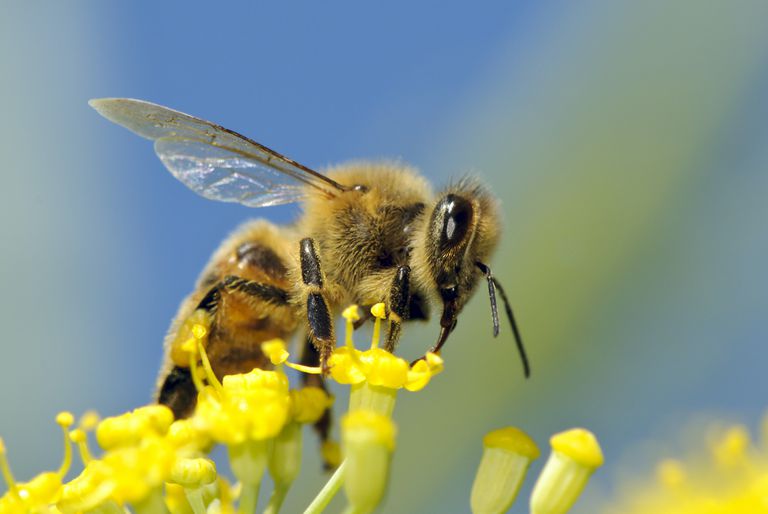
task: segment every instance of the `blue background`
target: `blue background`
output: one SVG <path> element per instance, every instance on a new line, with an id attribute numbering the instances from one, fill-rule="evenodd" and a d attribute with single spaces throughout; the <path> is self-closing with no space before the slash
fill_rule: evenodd
<path id="1" fill-rule="evenodd" d="M 14 470 L 21 479 L 57 465 L 60 451 L 52 418 L 59 409 L 116 414 L 149 401 L 160 359 L 162 337 L 180 301 L 221 239 L 243 220 L 254 215 L 285 223 L 296 214 L 295 206 L 255 210 L 199 199 L 166 173 L 147 142 L 101 119 L 85 102 L 93 97 L 124 96 L 150 100 L 223 124 L 315 168 L 357 158 L 400 158 L 419 167 L 437 186 L 471 169 L 479 172 L 503 201 L 505 236 L 492 264 L 513 300 L 532 359 L 534 378 L 524 382 L 508 330 L 496 341 L 491 339 L 487 301 L 481 294 L 468 307 L 446 351 L 447 370 L 423 393 L 401 395 L 396 415 L 400 430 L 386 512 L 465 512 L 483 433 L 509 423 L 523 427 L 545 448 L 550 434 L 572 426 L 587 426 L 599 436 L 608 460 L 575 511 L 588 512 L 629 473 L 644 473 L 661 453 L 679 451 L 676 440 L 695 419 L 741 419 L 755 425 L 765 406 L 768 210 L 768 3 L 757 1 L 546 2 L 476 2 L 298 3 L 224 2 L 206 9 L 187 3 L 4 3 L 0 10 L 0 248 L 0 433 L 6 440 Z M 313 442 L 307 445 L 304 471 L 285 508 L 291 513 L 305 506 L 323 482 Z M 411 327 L 405 334 L 404 352 L 415 355 L 433 341 L 436 327 Z M 524 497 L 512 511 L 526 512 Z"/>

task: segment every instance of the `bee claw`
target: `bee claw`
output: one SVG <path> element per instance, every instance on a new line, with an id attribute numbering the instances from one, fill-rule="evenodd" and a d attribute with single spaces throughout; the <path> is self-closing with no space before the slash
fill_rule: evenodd
<path id="1" fill-rule="evenodd" d="M 330 354 L 323 354 L 321 357 L 320 362 L 321 374 L 324 378 L 330 376 L 331 365 L 330 367 L 329 362 Z"/>

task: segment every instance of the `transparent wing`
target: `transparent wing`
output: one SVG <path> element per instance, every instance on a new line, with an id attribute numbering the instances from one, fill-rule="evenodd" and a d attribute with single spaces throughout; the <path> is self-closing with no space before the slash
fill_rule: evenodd
<path id="1" fill-rule="evenodd" d="M 209 199 L 241 203 L 248 206 L 259 207 L 299 201 L 314 188 L 329 196 L 345 190 L 344 186 L 272 150 L 233 131 L 204 120 L 148 102 L 131 99 L 97 99 L 89 102 L 101 115 L 141 136 L 155 141 L 155 151 L 171 173 L 193 191 Z"/>
<path id="2" fill-rule="evenodd" d="M 259 207 L 295 202 L 303 199 L 307 194 L 306 188 L 292 178 L 254 159 L 236 154 L 227 149 L 189 139 L 161 138 L 155 141 L 155 151 L 168 170 L 179 180 L 195 192 L 206 198 L 226 202 L 238 202 L 246 206 Z"/>

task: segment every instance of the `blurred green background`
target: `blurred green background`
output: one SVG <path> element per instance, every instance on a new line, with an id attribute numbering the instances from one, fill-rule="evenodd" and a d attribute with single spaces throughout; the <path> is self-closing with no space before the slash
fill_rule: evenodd
<path id="1" fill-rule="evenodd" d="M 704 412 L 755 423 L 764 409 L 768 234 L 768 3 L 759 0 L 618 2 L 545 0 L 540 2 L 325 4 L 271 5 L 236 1 L 206 8 L 168 1 L 145 9 L 133 4 L 7 2 L 0 6 L 0 174 L 0 328 L 0 426 L 16 474 L 22 479 L 58 464 L 60 448 L 53 416 L 62 409 L 116 414 L 150 399 L 167 325 L 213 249 L 232 228 L 251 215 L 286 222 L 297 212 L 291 206 L 254 211 L 199 199 L 164 171 L 148 143 L 98 117 L 85 103 L 90 97 L 129 96 L 157 102 L 221 123 L 315 168 L 351 159 L 398 157 L 419 167 L 438 186 L 468 171 L 478 172 L 502 200 L 505 219 L 503 242 L 491 264 L 513 301 L 532 361 L 533 378 L 524 381 L 508 327 L 493 341 L 487 299 L 479 293 L 466 310 L 446 351 L 446 372 L 420 394 L 402 393 L 396 412 L 400 432 L 386 512 L 467 512 L 469 492 L 485 431 L 514 423 L 527 431 L 545 448 L 550 434 L 572 426 L 587 426 L 599 436 L 608 460 L 575 512 L 593 512 L 592 501 L 613 490 L 622 471 L 643 471 L 648 463 L 630 456 L 647 440 L 671 440 L 685 421 Z M 323 482 L 313 440 L 307 447 L 304 471 L 285 508 L 294 513 L 307 504 Z M 408 328 L 403 346 L 410 357 L 434 341 L 436 325 Z M 524 499 L 512 512 L 527 512 Z"/>

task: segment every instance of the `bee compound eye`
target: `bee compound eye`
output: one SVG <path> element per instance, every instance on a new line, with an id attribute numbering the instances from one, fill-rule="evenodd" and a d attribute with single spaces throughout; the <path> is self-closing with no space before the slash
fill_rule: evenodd
<path id="1" fill-rule="evenodd" d="M 471 223 L 473 211 L 471 203 L 462 197 L 453 194 L 449 194 L 439 202 L 436 210 L 438 215 L 438 219 L 442 219 L 442 223 L 440 231 L 440 248 L 445 249 L 450 248 L 458 244 L 463 241 L 469 229 Z"/>

